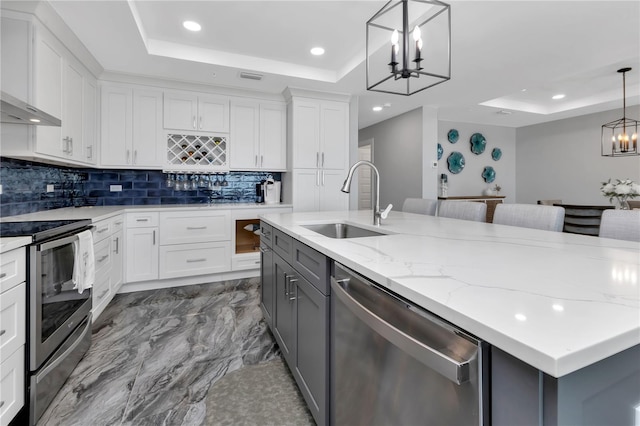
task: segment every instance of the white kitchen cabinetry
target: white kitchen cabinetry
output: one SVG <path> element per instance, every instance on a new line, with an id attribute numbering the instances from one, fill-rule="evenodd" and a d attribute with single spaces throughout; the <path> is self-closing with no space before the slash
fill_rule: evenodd
<path id="1" fill-rule="evenodd" d="M 93 230 L 94 251 L 96 274 L 96 279 L 93 287 L 92 296 L 92 312 L 94 321 L 95 321 L 115 295 L 122 283 L 123 251 L 124 253 L 123 238 L 123 233 L 124 219 L 122 214 L 118 216 L 100 221 L 95 223 Z"/>
<path id="2" fill-rule="evenodd" d="M 347 96 L 336 96 L 332 99 L 319 99 L 308 97 L 312 95 L 320 97 L 322 94 L 289 89 L 286 95 L 288 99 L 288 142 L 290 153 L 292 173 L 283 174 L 283 187 L 286 188 L 285 201 L 290 201 L 294 207 L 294 211 L 343 210 L 348 209 L 348 195 L 341 192 L 340 188 L 347 173 L 349 153 L 349 105 Z"/>
<path id="3" fill-rule="evenodd" d="M 106 84 L 102 86 L 101 130 L 101 165 L 109 167 L 161 168 L 163 163 L 162 159 L 164 134 L 162 126 L 162 91 L 126 85 L 116 85 Z"/>
<path id="4" fill-rule="evenodd" d="M 152 280 L 158 280 L 159 252 L 159 212 L 147 212 L 143 213 L 126 213 L 126 255 L 125 259 L 126 279 L 127 283 Z"/>
<path id="5" fill-rule="evenodd" d="M 204 94 L 188 92 L 165 92 L 164 97 L 164 129 L 185 130 L 208 132 L 229 133 L 229 99 L 226 97 Z"/>
<path id="6" fill-rule="evenodd" d="M 160 268 L 159 275 L 160 279 L 183 277 L 224 272 L 231 270 L 231 255 L 230 251 L 231 229 L 230 211 L 215 210 L 206 212 L 195 211 L 165 212 L 160 212 L 160 225 L 161 233 L 159 254 L 160 258 Z"/>
<path id="7" fill-rule="evenodd" d="M 24 352 L 26 336 L 26 267 L 25 248 L 23 247 L 2 254 L 0 269 L 0 426 L 6 426 L 11 421 L 24 405 L 25 387 L 25 377 Z"/>
<path id="8" fill-rule="evenodd" d="M 248 100 L 233 100 L 231 104 L 231 126 L 230 130 L 231 144 L 231 156 L 230 163 L 231 169 L 243 170 L 285 171 L 287 166 L 286 161 L 286 108 L 284 104 L 273 102 L 263 102 Z"/>

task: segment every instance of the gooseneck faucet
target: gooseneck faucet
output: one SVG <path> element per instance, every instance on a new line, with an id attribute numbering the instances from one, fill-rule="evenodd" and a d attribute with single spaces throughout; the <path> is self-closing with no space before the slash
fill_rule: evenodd
<path id="1" fill-rule="evenodd" d="M 342 192 L 349 193 L 352 179 L 355 171 L 359 166 L 366 165 L 372 168 L 374 172 L 374 178 L 373 185 L 375 189 L 372 195 L 373 223 L 376 227 L 381 224 L 381 219 L 386 219 L 390 210 L 393 206 L 390 203 L 385 210 L 381 212 L 379 205 L 379 171 L 373 163 L 365 160 L 360 160 L 352 165 L 341 189 Z"/>

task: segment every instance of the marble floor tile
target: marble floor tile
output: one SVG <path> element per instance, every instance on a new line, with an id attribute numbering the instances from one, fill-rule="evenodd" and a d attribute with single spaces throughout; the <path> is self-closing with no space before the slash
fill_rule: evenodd
<path id="1" fill-rule="evenodd" d="M 259 279 L 247 279 L 117 295 L 93 326 L 92 345 L 37 425 L 67 426 L 72 425 L 186 425 L 193 426 L 205 424 L 207 410 L 206 397 L 212 385 L 228 373 L 249 365 L 280 358 L 280 353 L 265 323 L 259 306 L 260 296 Z"/>

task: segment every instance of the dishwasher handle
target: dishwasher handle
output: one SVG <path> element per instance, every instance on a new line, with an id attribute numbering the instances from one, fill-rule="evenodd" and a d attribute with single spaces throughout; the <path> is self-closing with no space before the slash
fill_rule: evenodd
<path id="1" fill-rule="evenodd" d="M 416 339 L 412 336 L 390 324 L 368 309 L 354 298 L 343 285 L 349 282 L 350 278 L 337 280 L 332 275 L 331 284 L 333 294 L 355 315 L 378 334 L 426 366 L 459 385 L 469 381 L 471 365 L 477 362 L 477 357 L 473 356 L 469 359 L 459 362 Z"/>

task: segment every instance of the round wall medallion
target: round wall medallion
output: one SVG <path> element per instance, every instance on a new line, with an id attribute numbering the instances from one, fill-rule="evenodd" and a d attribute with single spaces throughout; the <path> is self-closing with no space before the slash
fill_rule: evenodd
<path id="1" fill-rule="evenodd" d="M 451 173 L 456 174 L 460 173 L 464 169 L 465 161 L 464 156 L 460 152 L 454 151 L 448 156 L 447 161 L 448 165 L 448 169 Z"/>
<path id="2" fill-rule="evenodd" d="M 502 156 L 502 152 L 500 148 L 494 148 L 492 151 L 491 155 L 493 160 L 496 161 L 500 160 L 501 156 Z"/>
<path id="3" fill-rule="evenodd" d="M 480 133 L 475 133 L 470 137 L 471 150 L 474 154 L 478 155 L 484 152 L 485 150 L 486 144 L 486 140 L 484 136 Z"/>
<path id="4" fill-rule="evenodd" d="M 443 154 L 443 148 L 441 144 L 439 142 L 437 145 L 437 159 L 440 160 L 442 158 Z"/>
<path id="5" fill-rule="evenodd" d="M 488 166 L 486 167 L 485 167 L 482 173 L 483 178 L 486 183 L 490 183 L 494 181 L 496 176 L 496 173 L 492 166 Z"/>
<path id="6" fill-rule="evenodd" d="M 459 135 L 458 131 L 456 129 L 452 129 L 448 132 L 447 137 L 450 143 L 454 144 L 458 141 Z"/>

